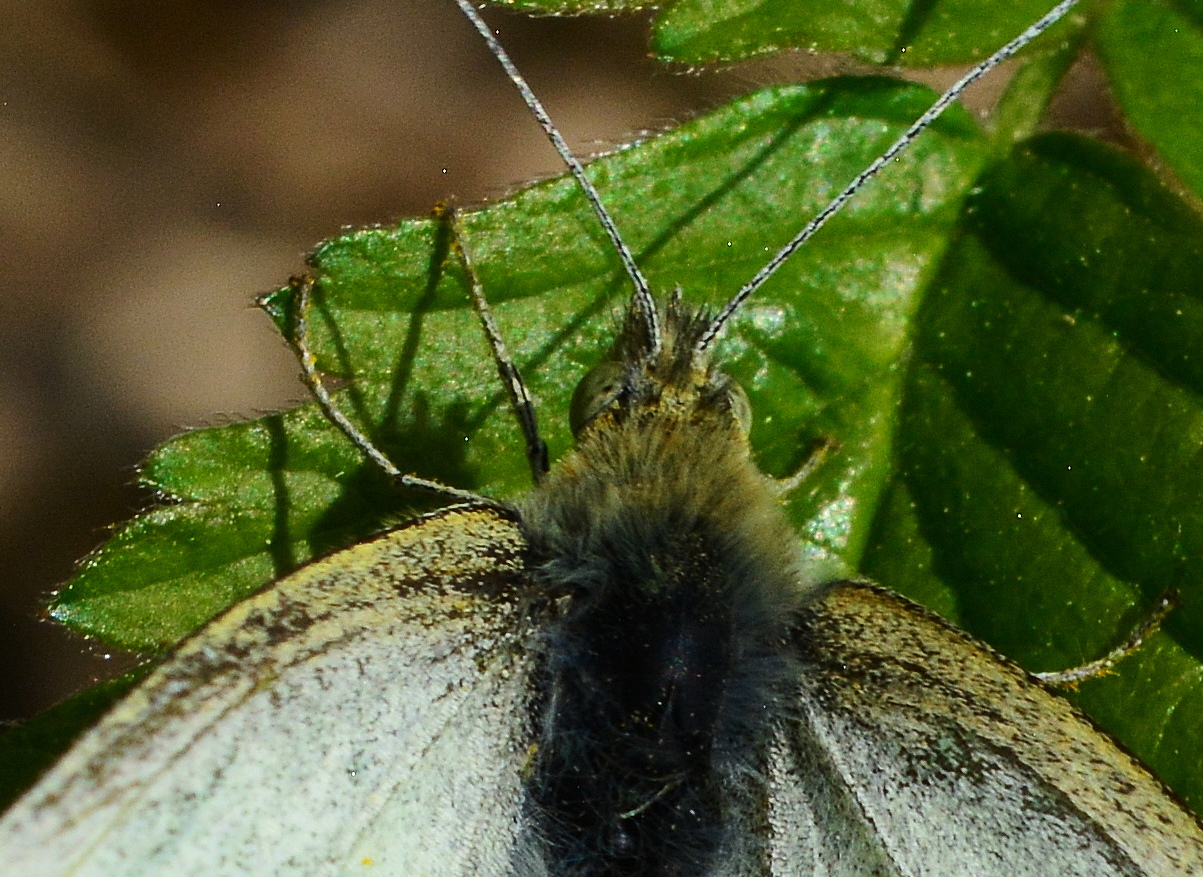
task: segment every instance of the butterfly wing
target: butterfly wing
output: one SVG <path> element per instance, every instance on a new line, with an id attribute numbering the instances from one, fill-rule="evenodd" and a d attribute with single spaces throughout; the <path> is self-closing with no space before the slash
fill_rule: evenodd
<path id="1" fill-rule="evenodd" d="M 519 642 L 525 542 L 514 521 L 496 509 L 475 505 L 444 511 L 310 565 L 229 610 L 184 644 L 77 744 L 0 822 L 0 842 L 8 873 L 27 875 L 300 874 L 507 874 L 520 828 L 523 768 L 528 757 L 528 652 Z"/>
<path id="2" fill-rule="evenodd" d="M 1066 702 L 979 643 L 919 607 L 874 586 L 844 581 L 824 588 L 800 615 L 794 643 L 802 659 L 800 717 L 779 740 L 770 758 L 770 813 L 778 873 L 853 875 L 1179 875 L 1203 873 L 1203 831 L 1150 774 Z"/>

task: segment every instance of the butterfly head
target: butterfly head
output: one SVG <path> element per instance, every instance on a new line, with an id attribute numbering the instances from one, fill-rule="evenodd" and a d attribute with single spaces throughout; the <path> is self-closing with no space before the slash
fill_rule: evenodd
<path id="1" fill-rule="evenodd" d="M 703 342 L 711 333 L 713 321 L 707 314 L 682 306 L 679 289 L 674 291 L 660 314 L 635 306 L 630 307 L 617 337 L 607 356 L 582 379 L 574 392 L 570 412 L 571 429 L 578 440 L 597 429 L 621 426 L 637 426 L 665 419 L 720 424 L 746 437 L 751 426 L 751 409 L 746 393 L 734 380 L 713 365 L 710 347 Z"/>

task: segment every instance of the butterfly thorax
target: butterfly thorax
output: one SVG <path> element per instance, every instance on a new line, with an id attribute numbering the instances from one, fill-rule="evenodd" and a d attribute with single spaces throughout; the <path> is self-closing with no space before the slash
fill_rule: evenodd
<path id="1" fill-rule="evenodd" d="M 753 464 L 731 381 L 690 350 L 692 318 L 670 309 L 662 347 L 655 358 L 626 357 L 619 386 L 601 389 L 611 400 L 579 433 L 577 447 L 522 506 L 534 577 L 558 614 L 547 633 L 544 691 L 534 721 L 541 742 L 530 792 L 544 818 L 549 858 L 565 873 L 633 873 L 701 873 L 727 846 L 732 789 L 756 765 L 747 763 L 766 722 L 777 713 L 781 685 L 789 673 L 781 658 L 788 617 L 800 596 L 794 537 L 770 481 Z"/>

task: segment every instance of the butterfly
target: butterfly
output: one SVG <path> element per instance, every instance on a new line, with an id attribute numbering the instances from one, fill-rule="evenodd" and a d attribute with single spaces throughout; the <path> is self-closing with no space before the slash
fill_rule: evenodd
<path id="1" fill-rule="evenodd" d="M 1198 824 L 1136 763 L 1025 673 L 934 616 L 872 584 L 823 577 L 823 562 L 803 555 L 782 508 L 783 487 L 752 465 L 746 434 L 752 415 L 743 391 L 714 362 L 718 323 L 671 294 L 662 304 L 637 294 L 609 354 L 582 382 L 571 407 L 578 446 L 544 477 L 537 443 L 528 442 L 540 484 L 514 504 L 450 493 L 462 502 L 317 561 L 237 605 L 189 640 L 124 700 L 0 823 L 0 845 L 35 873 L 156 873 L 171 867 L 214 873 L 340 873 L 369 867 L 377 873 L 1191 873 L 1203 850 Z M 311 283 L 301 282 L 281 301 L 293 319 L 324 307 Z M 448 252 L 475 248 L 478 234 L 445 218 Z M 833 95 L 805 93 L 801 104 L 829 106 Z M 342 279 L 332 269 L 321 280 L 333 295 Z M 298 333 L 303 362 L 311 343 Z"/>

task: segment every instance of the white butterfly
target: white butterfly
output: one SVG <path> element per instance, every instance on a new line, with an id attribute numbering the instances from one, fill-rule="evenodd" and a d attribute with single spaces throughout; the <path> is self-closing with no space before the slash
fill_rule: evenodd
<path id="1" fill-rule="evenodd" d="M 613 352 L 585 381 L 574 404 L 578 446 L 527 497 L 512 505 L 474 498 L 309 565 L 240 603 L 189 639 L 76 745 L 0 822 L 0 851 L 13 874 L 907 874 L 1203 874 L 1203 829 L 1143 767 L 1022 670 L 929 613 L 869 583 L 815 583 L 779 503 L 782 486 L 758 472 L 749 455 L 747 400 L 710 359 L 721 320 L 692 315 L 674 296 L 662 310 L 638 292 Z M 518 378 L 508 376 L 521 411 L 529 399 Z"/>

